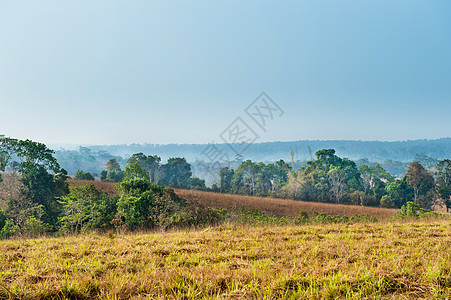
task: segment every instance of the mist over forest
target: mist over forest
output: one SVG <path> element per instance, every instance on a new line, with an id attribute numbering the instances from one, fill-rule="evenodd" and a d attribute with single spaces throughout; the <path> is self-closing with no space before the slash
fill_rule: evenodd
<path id="1" fill-rule="evenodd" d="M 268 163 L 282 159 L 287 162 L 293 162 L 296 168 L 304 166 L 306 162 L 314 157 L 314 153 L 321 149 L 335 149 L 338 156 L 348 158 L 358 163 L 373 164 L 378 163 L 392 175 L 400 178 L 406 171 L 410 163 L 414 161 L 420 161 L 426 168 L 433 169 L 439 160 L 446 158 L 451 151 L 451 138 L 441 138 L 390 142 L 378 141 L 328 140 L 308 140 L 285 142 L 270 142 L 250 144 L 248 148 L 238 156 L 228 144 L 214 144 L 218 151 L 224 154 L 224 161 L 229 161 L 232 167 L 245 160 L 260 161 Z M 55 155 L 62 167 L 66 169 L 71 176 L 79 170 L 84 170 L 98 175 L 104 169 L 104 165 L 110 158 L 116 158 L 123 168 L 128 158 L 135 153 L 143 153 L 149 155 L 158 155 L 163 162 L 172 157 L 184 157 L 192 166 L 193 175 L 204 179 L 211 184 L 214 180 L 204 175 L 199 164 L 214 164 L 205 154 L 208 144 L 169 144 L 165 145 L 157 144 L 125 144 L 121 145 L 100 145 L 78 146 L 53 145 L 52 148 L 56 150 Z"/>

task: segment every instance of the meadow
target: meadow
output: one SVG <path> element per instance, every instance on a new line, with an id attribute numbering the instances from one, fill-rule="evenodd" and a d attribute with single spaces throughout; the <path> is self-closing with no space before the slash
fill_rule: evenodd
<path id="1" fill-rule="evenodd" d="M 327 203 L 311 202 L 276 198 L 239 195 L 219 193 L 201 191 L 178 189 L 174 189 L 179 196 L 190 202 L 197 203 L 209 207 L 228 209 L 242 208 L 248 210 L 256 209 L 267 214 L 271 214 L 278 217 L 288 216 L 293 217 L 298 216 L 301 211 L 307 212 L 309 216 L 313 216 L 314 212 L 321 213 L 325 213 L 332 216 L 342 216 L 369 215 L 375 217 L 380 220 L 389 218 L 394 216 L 397 210 L 384 208 L 352 205 L 340 205 Z"/>
<path id="2" fill-rule="evenodd" d="M 0 299 L 126 299 L 130 298 L 141 299 L 278 299 L 329 299 L 340 298 L 363 299 L 413 299 L 424 298 L 445 299 L 451 297 L 451 222 L 447 220 L 416 221 L 388 221 L 372 223 L 304 225 L 296 226 L 249 226 L 223 225 L 204 229 L 118 235 L 111 233 L 103 235 L 91 233 L 75 236 L 0 241 Z"/>
<path id="3" fill-rule="evenodd" d="M 342 216 L 369 215 L 375 217 L 379 220 L 387 219 L 393 217 L 398 209 L 393 209 L 374 207 L 350 205 L 341 205 L 325 203 L 300 201 L 267 197 L 258 197 L 220 193 L 181 189 L 173 189 L 177 194 L 191 203 L 198 204 L 207 207 L 212 207 L 220 209 L 236 210 L 238 208 L 242 208 L 246 210 L 256 210 L 279 217 L 297 217 L 301 211 L 306 211 L 310 217 L 315 213 L 325 213 L 332 216 Z M 116 183 L 110 182 L 74 180 L 70 180 L 71 184 L 77 184 L 94 183 L 95 186 L 111 195 L 118 194 L 117 190 L 115 189 Z"/>

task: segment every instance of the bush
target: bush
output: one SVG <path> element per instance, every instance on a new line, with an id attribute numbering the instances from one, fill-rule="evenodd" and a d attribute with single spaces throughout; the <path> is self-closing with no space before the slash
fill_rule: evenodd
<path id="1" fill-rule="evenodd" d="M 85 172 L 81 170 L 78 170 L 75 174 L 74 179 L 79 180 L 87 180 L 94 181 L 94 178 L 92 174 L 88 172 Z"/>
<path id="2" fill-rule="evenodd" d="M 446 217 L 446 216 L 436 212 L 431 211 L 431 210 L 421 208 L 419 207 L 421 206 L 410 201 L 401 207 L 401 208 L 395 215 L 394 219 L 404 219 L 421 218 L 425 219 L 432 218 Z"/>
<path id="3" fill-rule="evenodd" d="M 387 208 L 393 208 L 395 207 L 395 203 L 392 201 L 388 195 L 384 195 L 381 199 L 380 203 L 380 207 Z"/>
<path id="4" fill-rule="evenodd" d="M 0 237 L 1 239 L 5 239 L 13 236 L 17 234 L 18 230 L 18 228 L 12 221 L 8 220 L 6 220 L 5 224 L 3 227 L 0 231 Z"/>
<path id="5" fill-rule="evenodd" d="M 0 210 L 0 229 L 4 227 L 7 219 L 6 213 L 4 211 Z"/>
<path id="6" fill-rule="evenodd" d="M 30 237 L 35 237 L 40 236 L 51 230 L 51 226 L 32 216 L 28 219 L 27 220 L 25 224 L 25 234 Z"/>

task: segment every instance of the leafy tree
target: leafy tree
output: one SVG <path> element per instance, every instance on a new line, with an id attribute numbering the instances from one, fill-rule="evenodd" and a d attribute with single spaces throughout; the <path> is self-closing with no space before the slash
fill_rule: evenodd
<path id="1" fill-rule="evenodd" d="M 91 173 L 82 171 L 83 170 L 78 170 L 75 174 L 74 179 L 79 180 L 87 180 L 94 181 L 95 179 Z"/>
<path id="2" fill-rule="evenodd" d="M 167 163 L 161 166 L 160 171 L 161 169 L 161 175 L 162 177 L 160 183 L 167 186 L 178 188 L 187 188 L 189 184 L 189 181 L 192 175 L 191 168 L 190 164 L 183 158 L 178 157 L 176 158 L 169 158 Z"/>
<path id="3" fill-rule="evenodd" d="M 0 163 L 3 169 L 10 163 L 13 158 L 18 160 L 19 167 L 18 171 L 21 175 L 20 179 L 24 187 L 27 194 L 22 198 L 31 200 L 33 205 L 41 205 L 43 209 L 42 221 L 51 225 L 56 224 L 59 207 L 55 198 L 68 192 L 68 189 L 66 181 L 67 177 L 67 172 L 63 169 L 61 169 L 56 159 L 53 155 L 54 151 L 47 148 L 44 144 L 31 141 L 32 140 L 20 140 L 8 138 L 0 138 Z"/>
<path id="4" fill-rule="evenodd" d="M 43 205 L 39 205 L 35 203 L 33 203 L 31 199 L 27 198 L 26 193 L 21 193 L 20 197 L 10 199 L 8 203 L 7 214 L 11 220 L 17 227 L 17 231 L 21 236 L 27 233 L 28 226 L 27 226 L 30 219 L 38 220 L 40 221 L 44 213 Z"/>
<path id="5" fill-rule="evenodd" d="M 118 163 L 117 158 L 113 158 L 111 159 L 105 163 L 105 170 L 108 172 L 117 171 L 115 172 L 120 172 L 121 170 L 121 168 L 119 162 Z"/>
<path id="6" fill-rule="evenodd" d="M 381 201 L 381 205 L 385 207 L 395 207 L 400 208 L 409 201 L 413 199 L 414 195 L 414 191 L 412 187 L 408 183 L 405 177 L 401 180 L 396 180 L 392 182 L 387 184 L 385 188 L 387 194 L 383 196 Z"/>
<path id="7" fill-rule="evenodd" d="M 131 156 L 126 162 L 130 165 L 136 163 L 138 163 L 141 168 L 148 174 L 148 177 L 152 183 L 158 183 L 159 177 L 159 172 L 158 174 L 159 166 L 160 161 L 161 163 L 161 159 L 159 156 L 155 155 L 148 155 L 148 156 L 142 153 L 136 153 Z"/>
<path id="8" fill-rule="evenodd" d="M 191 177 L 189 181 L 189 189 L 198 190 L 206 190 L 207 188 L 205 184 L 205 181 L 206 180 L 195 177 Z"/>
<path id="9" fill-rule="evenodd" d="M 439 162 L 437 166 L 437 189 L 438 193 L 443 200 L 448 212 L 451 207 L 451 160 L 446 159 Z"/>
<path id="10" fill-rule="evenodd" d="M 235 193 L 242 194 L 255 195 L 257 191 L 257 178 L 260 171 L 261 165 L 254 163 L 250 160 L 245 160 L 247 161 L 242 162 L 239 166 L 235 171 L 233 177 L 232 184 L 232 188 Z"/>
<path id="11" fill-rule="evenodd" d="M 418 162 L 413 162 L 409 167 L 405 176 L 407 181 L 414 191 L 414 203 L 420 204 L 420 196 L 422 196 L 421 202 L 425 202 L 421 206 L 425 208 L 429 208 L 430 206 L 431 197 L 429 194 L 430 191 L 434 189 L 435 185 L 434 179 L 430 173 Z"/>
<path id="12" fill-rule="evenodd" d="M 139 178 L 143 178 L 149 180 L 149 174 L 142 168 L 138 162 L 135 163 L 129 164 L 128 164 L 125 169 L 124 173 L 125 177 L 125 180 L 127 180 Z"/>
<path id="13" fill-rule="evenodd" d="M 324 149 L 316 152 L 316 159 L 308 160 L 306 166 L 300 169 L 289 178 L 288 188 L 296 188 L 296 194 L 300 196 L 302 200 L 311 201 L 346 203 L 349 199 L 348 194 L 360 190 L 359 180 L 361 176 L 355 162 L 345 158 L 341 158 L 335 155 L 335 149 Z"/>
<path id="14" fill-rule="evenodd" d="M 219 181 L 220 188 L 220 192 L 224 193 L 228 193 L 231 192 L 232 186 L 232 181 L 234 173 L 234 170 L 228 167 L 225 167 L 220 170 L 219 178 L 220 176 L 220 183 Z"/>
<path id="15" fill-rule="evenodd" d="M 105 164 L 105 169 L 101 174 L 101 179 L 102 181 L 113 182 L 119 182 L 123 180 L 124 176 L 124 174 L 120 167 L 120 165 L 116 158 L 112 158 L 106 163 Z"/>
<path id="16" fill-rule="evenodd" d="M 177 196 L 172 189 L 168 189 L 164 187 L 155 185 L 143 178 L 139 178 L 121 182 L 117 188 L 123 193 L 118 202 L 118 211 L 124 215 L 126 223 L 130 229 L 143 228 L 153 228 L 157 226 L 164 227 L 170 219 L 170 217 L 184 206 L 184 200 Z"/>
<path id="17" fill-rule="evenodd" d="M 378 164 L 373 166 L 369 166 L 364 164 L 359 165 L 360 179 L 360 183 L 363 190 L 365 194 L 369 194 L 372 190 L 374 194 L 381 194 L 377 191 L 378 187 L 384 189 L 385 183 L 390 182 L 394 180 L 393 176 L 392 176 L 387 172 Z"/>
<path id="18" fill-rule="evenodd" d="M 115 200 L 110 198 L 106 193 L 96 189 L 94 185 L 90 183 L 88 184 L 70 186 L 70 193 L 64 196 L 60 197 L 59 201 L 63 208 L 63 212 L 59 220 L 62 225 L 62 230 L 68 231 L 75 233 L 82 231 L 84 229 L 99 229 L 103 230 L 111 227 L 111 223 L 117 211 Z"/>

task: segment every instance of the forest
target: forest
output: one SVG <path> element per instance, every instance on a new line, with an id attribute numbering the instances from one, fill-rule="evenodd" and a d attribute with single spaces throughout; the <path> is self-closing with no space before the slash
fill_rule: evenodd
<path id="1" fill-rule="evenodd" d="M 430 210 L 434 204 L 444 204 L 448 210 L 451 206 L 451 160 L 445 159 L 438 162 L 433 173 L 417 161 L 411 163 L 403 178 L 395 178 L 379 165 L 358 164 L 352 160 L 337 156 L 334 149 L 325 149 L 317 151 L 314 159 L 307 161 L 305 166 L 295 169 L 294 161 L 290 163 L 280 160 L 274 163 L 253 162 L 249 160 L 241 162 L 236 168 L 224 167 L 218 172 L 219 182 L 207 187 L 204 180 L 193 176 L 190 164 L 182 157 L 169 158 L 164 164 L 159 156 L 136 153 L 128 158 L 123 169 L 117 158 L 109 158 L 100 174 L 100 181 L 117 182 L 118 193 L 109 194 L 88 183 L 98 176 L 79 169 L 73 178 L 89 182 L 82 184 L 70 184 L 67 171 L 60 166 L 53 150 L 41 143 L 2 137 L 0 143 L 0 237 L 5 238 L 17 235 L 33 236 L 48 233 L 74 233 L 86 230 L 126 230 L 196 226 L 204 224 L 216 224 L 225 213 L 213 208 L 190 204 L 176 194 L 172 188 L 202 190 L 243 195 L 286 198 L 297 200 L 392 208 L 404 208 L 413 207 Z"/>

